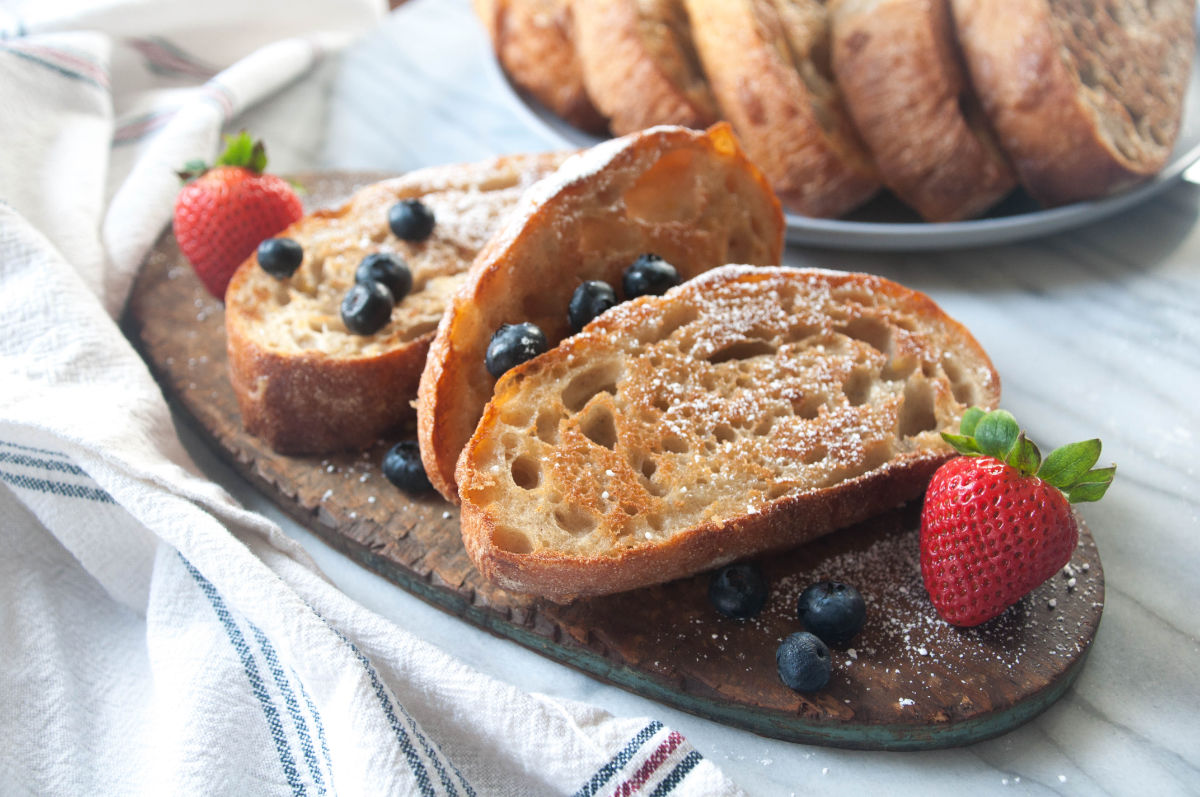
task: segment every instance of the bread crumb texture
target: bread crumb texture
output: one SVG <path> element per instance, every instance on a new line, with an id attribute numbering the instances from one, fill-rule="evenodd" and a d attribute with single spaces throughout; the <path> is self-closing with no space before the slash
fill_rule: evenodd
<path id="1" fill-rule="evenodd" d="M 516 555 L 549 551 L 580 557 L 613 556 L 640 547 L 659 546 L 683 531 L 752 514 L 791 496 L 839 485 L 947 448 L 939 432 L 954 429 L 967 406 L 995 402 L 999 388 L 992 365 L 972 337 L 926 297 L 879 278 L 825 271 L 726 267 L 697 278 L 662 297 L 645 298 L 614 308 L 558 348 L 506 374 L 458 470 L 462 496 L 493 521 L 493 546 Z"/>

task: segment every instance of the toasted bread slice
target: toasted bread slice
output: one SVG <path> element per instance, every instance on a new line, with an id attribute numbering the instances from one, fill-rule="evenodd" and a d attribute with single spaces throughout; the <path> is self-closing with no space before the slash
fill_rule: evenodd
<path id="1" fill-rule="evenodd" d="M 771 550 L 790 547 L 920 496 L 934 470 L 954 453 L 938 433 L 954 430 L 967 406 L 995 407 L 1000 385 L 990 360 L 973 337 L 926 296 L 879 277 L 826 271 L 729 267 L 709 272 L 659 297 L 646 297 L 610 310 L 559 346 L 503 375 L 458 465 L 464 547 L 482 574 L 505 589 L 564 601 L 660 583 Z"/>
<path id="2" fill-rule="evenodd" d="M 412 415 L 411 403 L 435 326 L 472 260 L 530 183 L 552 172 L 566 157 L 565 152 L 499 158 L 480 163 L 426 169 L 365 187 L 339 209 L 314 211 L 280 234 L 301 242 L 305 259 L 292 277 L 278 280 L 260 268 L 254 255 L 239 267 L 227 288 L 225 312 L 230 377 L 245 427 L 280 453 L 320 453 L 367 446 L 389 429 Z M 349 333 L 340 317 L 340 304 L 364 255 L 379 251 L 399 253 L 413 273 L 413 290 L 394 308 L 390 323 L 372 336 Z M 395 202 L 418 197 L 435 213 L 435 227 L 429 239 L 415 244 L 400 240 L 389 230 L 388 211 Z"/>
<path id="3" fill-rule="evenodd" d="M 423 461 L 432 484 L 449 500 L 458 501 L 453 471 L 459 455 L 475 428 L 496 381 L 485 368 L 485 353 L 492 334 L 504 323 L 533 322 L 541 328 L 551 345 L 570 334 L 566 310 L 573 291 L 584 280 L 604 280 L 620 291 L 622 272 L 642 253 L 656 253 L 675 266 L 683 280 L 732 260 L 759 265 L 780 263 L 785 225 L 780 205 L 760 172 L 744 155 L 727 124 L 702 132 L 679 127 L 659 127 L 605 142 L 568 161 L 556 174 L 530 190 L 505 226 L 481 252 L 441 320 L 419 385 L 418 432 Z"/>
<path id="4" fill-rule="evenodd" d="M 1016 187 L 1016 175 L 1002 154 L 971 89 L 956 44 L 948 0 L 834 0 L 829 4 L 833 34 L 832 67 L 846 106 L 871 154 L 885 186 L 929 222 L 955 221 L 980 215 Z"/>
<path id="5" fill-rule="evenodd" d="M 1158 172 L 1166 163 L 1177 137 L 1195 46 L 1195 0 L 1099 0 L 953 0 L 952 7 L 958 36 L 974 87 L 1022 184 L 1036 200 L 1051 206 L 1100 197 L 1125 189 Z"/>
<path id="6" fill-rule="evenodd" d="M 670 124 L 698 128 L 708 127 L 719 119 L 718 109 L 697 58 L 682 0 L 571 0 L 576 20 L 575 39 L 583 68 L 583 80 L 596 104 L 610 120 L 610 127 L 615 134 L 622 135 L 656 125 Z"/>
<path id="7" fill-rule="evenodd" d="M 569 0 L 473 0 L 474 9 L 488 33 L 500 64 L 514 84 L 527 92 L 554 113 L 578 128 L 594 134 L 607 131 L 607 120 L 595 107 L 584 85 L 582 69 L 573 40 L 574 23 Z"/>
<path id="8" fill-rule="evenodd" d="M 869 155 L 845 111 L 829 63 L 830 34 L 827 11 L 818 0 L 685 0 L 699 56 L 724 118 L 731 122 L 751 158 L 764 170 L 785 207 L 806 216 L 832 217 L 844 214 L 875 194 L 880 185 Z"/>

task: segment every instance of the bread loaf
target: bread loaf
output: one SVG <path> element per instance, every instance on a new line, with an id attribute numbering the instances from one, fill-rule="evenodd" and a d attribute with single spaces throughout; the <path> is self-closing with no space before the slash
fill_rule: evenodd
<path id="1" fill-rule="evenodd" d="M 1126 188 L 1154 174 L 1165 165 L 1177 137 L 1195 46 L 1195 1 L 1188 0 L 952 0 L 957 32 L 973 85 L 1022 184 L 1036 200 L 1051 206 L 1104 196 Z"/>
<path id="2" fill-rule="evenodd" d="M 997 145 L 967 79 L 955 39 L 948 0 L 834 0 L 830 3 L 833 37 L 833 71 L 851 117 L 868 148 L 885 186 L 929 222 L 958 221 L 978 216 L 1016 187 L 1016 177 Z"/>
<path id="3" fill-rule="evenodd" d="M 729 268 L 709 272 L 659 297 L 646 297 L 612 309 L 556 348 L 505 373 L 458 465 L 462 531 L 467 552 L 484 575 L 506 589 L 562 601 L 660 583 L 757 554 L 798 544 L 920 496 L 935 468 L 953 454 L 939 432 L 956 430 L 961 414 L 970 405 L 996 406 L 1000 382 L 986 354 L 966 329 L 945 315 L 928 297 L 879 277 L 814 270 Z"/>
<path id="4" fill-rule="evenodd" d="M 253 255 L 235 272 L 224 298 L 230 377 L 245 428 L 280 453 L 319 453 L 370 446 L 383 432 L 412 416 L 411 403 L 436 325 L 469 264 L 530 183 L 554 170 L 566 156 L 564 152 L 499 158 L 480 163 L 426 169 L 363 188 L 341 208 L 312 212 L 280 234 L 300 242 L 305 253 L 301 266 L 290 278 L 278 279 L 264 272 Z M 376 251 L 401 254 L 413 273 L 413 287 L 408 296 L 396 304 L 389 323 L 373 335 L 357 335 L 347 330 L 340 316 L 340 304 L 363 257 Z M 389 229 L 388 212 L 393 203 L 419 197 L 435 214 L 434 231 L 427 240 L 412 243 L 398 239 Z"/>
<path id="5" fill-rule="evenodd" d="M 570 0 L 577 22 L 575 41 L 583 67 L 584 84 L 599 108 L 609 119 L 613 134 L 622 135 L 653 126 L 668 124 L 704 129 L 719 120 L 718 111 L 696 56 L 682 0 Z"/>
<path id="6" fill-rule="evenodd" d="M 804 216 L 838 217 L 871 198 L 880 186 L 870 158 L 845 110 L 830 67 L 830 32 L 826 8 L 817 0 L 685 0 L 699 57 L 725 120 L 730 121 L 751 158 L 764 170 L 785 207 Z"/>
<path id="7" fill-rule="evenodd" d="M 602 280 L 620 290 L 622 273 L 641 254 L 654 253 L 672 263 L 684 279 L 730 261 L 764 265 L 780 263 L 785 223 L 779 204 L 759 170 L 746 158 L 727 125 L 718 125 L 706 132 L 677 127 L 658 127 L 603 143 L 566 162 L 558 172 L 526 193 L 514 214 L 480 254 L 440 322 L 419 384 L 418 431 L 422 456 L 431 482 L 448 500 L 458 501 L 453 472 L 460 452 L 474 430 L 495 382 L 485 367 L 485 353 L 492 334 L 504 323 L 532 322 L 542 329 L 551 345 L 569 334 L 567 307 L 574 290 L 584 280 Z"/>
<path id="8" fill-rule="evenodd" d="M 587 132 L 600 133 L 607 131 L 607 120 L 596 108 L 586 90 L 573 36 L 574 21 L 569 0 L 472 0 L 475 10 L 489 35 L 498 60 L 512 82 L 569 123 Z"/>

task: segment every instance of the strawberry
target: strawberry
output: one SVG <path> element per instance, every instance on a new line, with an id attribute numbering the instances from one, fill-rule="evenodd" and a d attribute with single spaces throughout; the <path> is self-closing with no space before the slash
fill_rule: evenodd
<path id="1" fill-rule="evenodd" d="M 221 300 L 233 272 L 255 249 L 260 242 L 275 235 L 303 215 L 301 201 L 289 183 L 279 177 L 263 173 L 266 163 L 264 144 L 244 132 L 227 138 L 227 148 L 212 167 L 197 161 L 189 162 L 178 175 L 186 182 L 175 201 L 173 228 L 179 246 L 210 293 Z"/>
<path id="2" fill-rule="evenodd" d="M 959 434 L 942 435 L 962 455 L 947 462 L 934 474 L 925 497 L 920 528 L 920 558 L 923 580 L 933 605 L 945 620 L 957 626 L 975 626 L 1003 613 L 1067 564 L 1078 541 L 1078 526 L 1069 503 L 1100 500 L 1114 477 L 1115 467 L 1093 469 L 1102 448 L 1098 439 L 1069 444 L 1053 451 L 1043 460 L 1038 449 L 1024 434 L 1011 414 L 1000 409 L 988 413 L 973 407 L 964 414 Z"/>

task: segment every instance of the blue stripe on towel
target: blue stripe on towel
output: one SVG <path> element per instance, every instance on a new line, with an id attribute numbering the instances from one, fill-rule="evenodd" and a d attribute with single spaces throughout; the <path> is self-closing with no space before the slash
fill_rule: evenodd
<path id="1" fill-rule="evenodd" d="M 293 722 L 303 755 L 319 794 L 323 796 L 326 792 L 324 781 L 315 753 L 307 724 L 300 710 L 299 704 L 287 678 L 279 662 L 274 648 L 264 633 L 252 623 L 248 624 L 260 648 L 277 687 L 283 696 L 286 708 Z"/>
<path id="2" fill-rule="evenodd" d="M 180 559 L 209 601 L 225 629 L 231 643 L 240 658 L 252 692 L 258 700 L 276 747 L 282 769 L 295 795 L 304 795 L 308 792 L 301 781 L 278 711 L 266 689 L 246 640 L 235 623 L 227 606 L 213 584 L 204 577 L 183 555 L 179 554 Z"/>
<path id="3" fill-rule="evenodd" d="M 312 717 L 326 767 L 332 781 L 333 767 L 323 724 L 316 706 L 311 697 L 304 686 L 303 681 L 297 678 L 296 682 L 301 695 L 305 702 Z"/>
<path id="4" fill-rule="evenodd" d="M 19 444 L 9 441 L 0 440 L 0 446 L 5 446 L 27 452 L 69 460 L 69 457 L 61 452 Z"/>
<path id="5" fill-rule="evenodd" d="M 0 451 L 0 463 L 8 463 L 25 467 L 35 468 L 79 476 L 88 476 L 83 470 L 67 461 L 31 456 L 23 454 Z"/>
<path id="6" fill-rule="evenodd" d="M 659 721 L 653 721 L 636 735 L 627 744 L 621 751 L 595 773 L 584 786 L 575 793 L 574 797 L 592 797 L 619 771 L 628 763 L 643 745 L 664 727 Z"/>
<path id="7" fill-rule="evenodd" d="M 103 503 L 116 504 L 115 500 L 105 491 L 99 488 L 31 477 L 0 470 L 0 480 L 17 487 L 44 493 L 73 498 L 85 499 Z"/>

